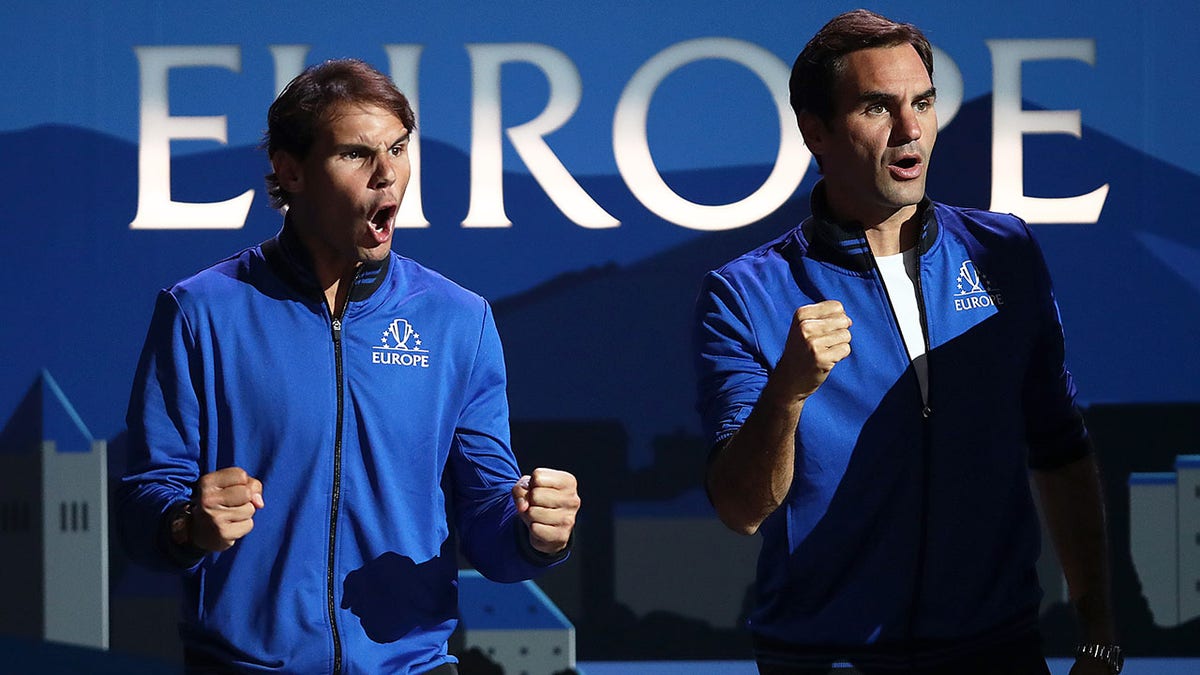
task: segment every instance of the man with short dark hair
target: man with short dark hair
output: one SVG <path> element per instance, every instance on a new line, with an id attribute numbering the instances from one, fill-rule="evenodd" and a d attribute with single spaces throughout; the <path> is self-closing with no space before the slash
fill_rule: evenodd
<path id="1" fill-rule="evenodd" d="M 1111 673 L 1121 666 L 1110 612 L 1103 508 L 1097 469 L 1064 358 L 1063 335 L 1046 265 L 1027 225 L 1014 216 L 948 206 L 925 197 L 925 181 L 937 130 L 931 46 L 918 29 L 860 9 L 834 18 L 811 40 L 796 60 L 790 85 L 799 127 L 824 176 L 812 193 L 812 216 L 795 229 L 707 275 L 698 305 L 699 408 L 713 444 L 706 480 L 710 498 L 723 522 L 739 533 L 763 533 L 755 608 L 750 617 L 760 673 L 826 673 L 834 662 L 848 660 L 864 673 L 1047 674 L 1038 631 L 1040 529 L 1028 481 L 1031 469 L 1085 637 L 1072 674 Z"/>
<path id="2" fill-rule="evenodd" d="M 574 475 L 541 467 L 522 477 L 510 448 L 505 369 L 491 310 L 485 300 L 391 250 L 395 219 L 409 179 L 408 144 L 415 125 L 412 108 L 388 78 L 361 61 L 339 60 L 308 68 L 271 105 L 265 142 L 273 170 L 267 181 L 273 204 L 286 209 L 280 234 L 208 268 L 160 293 L 135 379 L 128 417 L 129 467 L 119 490 L 118 517 L 124 542 L 137 561 L 183 572 L 184 597 L 181 627 L 187 669 L 192 672 L 391 672 L 451 674 L 457 671 L 446 644 L 457 623 L 457 562 L 446 512 L 449 507 L 465 555 L 483 574 L 499 582 L 529 579 L 567 557 L 579 501 Z"/>

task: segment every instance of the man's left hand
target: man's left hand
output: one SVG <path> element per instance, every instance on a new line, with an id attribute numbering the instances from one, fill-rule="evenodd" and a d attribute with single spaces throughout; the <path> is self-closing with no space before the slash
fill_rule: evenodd
<path id="1" fill-rule="evenodd" d="M 530 534 L 530 542 L 533 548 L 545 554 L 555 554 L 561 552 L 568 544 L 581 502 L 577 492 L 577 480 L 571 473 L 545 468 L 537 468 L 529 475 L 523 476 L 512 488 L 513 500 L 519 516 L 527 524 Z"/>

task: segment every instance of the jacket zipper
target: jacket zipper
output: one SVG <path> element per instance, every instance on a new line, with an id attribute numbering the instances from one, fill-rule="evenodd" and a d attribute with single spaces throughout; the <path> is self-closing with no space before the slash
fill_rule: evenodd
<path id="1" fill-rule="evenodd" d="M 932 412 L 929 396 L 932 391 L 930 361 L 930 341 L 926 307 L 921 278 L 921 249 L 918 241 L 916 259 L 915 292 L 923 338 L 926 375 L 926 388 L 922 395 L 922 436 L 921 440 L 922 482 L 917 560 L 914 581 L 913 595 L 910 603 L 908 625 L 908 643 L 913 644 L 919 601 L 922 591 L 927 542 L 927 524 L 930 508 L 930 474 L 931 468 L 930 445 L 930 419 Z M 869 253 L 869 246 L 864 240 L 875 276 L 884 291 L 901 344 L 904 357 L 909 357 L 899 319 L 873 254 Z M 916 669 L 916 653 L 909 653 L 910 665 Z"/>
<path id="2" fill-rule="evenodd" d="M 342 657 L 340 639 L 336 617 L 335 592 L 335 560 L 337 525 L 340 500 L 340 483 L 344 406 L 342 335 L 341 316 L 332 317 L 331 332 L 335 356 L 335 363 L 337 402 L 332 493 L 327 568 L 327 594 L 328 612 L 333 642 L 333 673 L 340 673 Z"/>
<path id="3" fill-rule="evenodd" d="M 928 520 L 930 516 L 931 468 L 931 424 L 930 420 L 932 413 L 931 400 L 932 386 L 930 348 L 930 340 L 925 299 L 921 282 L 921 255 L 918 247 L 915 285 L 925 350 L 926 387 L 922 411 L 922 480 L 919 545 L 912 610 L 909 623 L 910 631 L 915 631 L 918 604 L 923 593 L 924 571 L 928 546 Z"/>
<path id="4" fill-rule="evenodd" d="M 922 415 L 925 420 L 929 419 L 932 413 L 929 397 L 931 390 L 930 383 L 930 338 L 925 301 L 921 279 L 921 258 L 919 243 L 916 260 L 915 290 L 918 303 L 918 309 L 924 343 L 925 368 L 926 372 L 926 389 L 924 393 Z"/>

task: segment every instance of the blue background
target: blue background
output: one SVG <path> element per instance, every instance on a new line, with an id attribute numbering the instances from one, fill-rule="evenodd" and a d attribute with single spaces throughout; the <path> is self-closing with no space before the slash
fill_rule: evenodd
<path id="1" fill-rule="evenodd" d="M 50 368 L 96 435 L 109 436 L 121 428 L 123 400 L 154 291 L 228 253 L 271 236 L 279 224 L 260 187 L 267 161 L 255 150 L 274 91 L 269 44 L 309 44 L 309 62 L 352 54 L 387 70 L 383 44 L 422 44 L 419 129 L 425 154 L 424 197 L 430 229 L 399 232 L 396 248 L 498 302 L 566 272 L 604 264 L 633 265 L 707 235 L 661 221 L 636 201 L 616 174 L 611 137 L 615 102 L 634 71 L 650 57 L 685 39 L 720 36 L 752 41 L 789 63 L 805 38 L 845 3 L 777 3 L 745 10 L 726 3 L 416 3 L 384 9 L 358 4 L 332 11 L 313 3 L 277 3 L 264 10 L 242 3 L 121 3 L 113 7 L 71 2 L 0 10 L 7 39 L 0 43 L 5 97 L 0 110 L 1 257 L 13 283 L 11 318 L 0 329 L 6 366 L 0 380 L 0 410 L 11 410 L 40 367 Z M 993 6 L 953 2 L 877 3 L 874 9 L 919 24 L 962 70 L 964 108 L 944 130 L 932 167 L 932 197 L 985 208 L 989 203 L 991 58 L 985 39 L 1090 38 L 1096 42 L 1096 66 L 1073 60 L 1035 61 L 1023 67 L 1025 106 L 1081 111 L 1083 139 L 1062 135 L 1025 136 L 1026 192 L 1043 196 L 1073 196 L 1109 183 L 1109 197 L 1097 224 L 1038 226 L 1059 288 L 1073 365 L 1085 402 L 1200 400 L 1200 370 L 1193 347 L 1200 336 L 1200 235 L 1189 225 L 1200 157 L 1193 113 L 1200 101 L 1200 82 L 1190 74 L 1192 29 L 1200 23 L 1200 6 L 1189 2 L 1112 3 L 1016 2 Z M 565 166 L 622 225 L 612 230 L 585 230 L 561 216 L 505 142 L 506 205 L 514 226 L 500 231 L 462 230 L 469 184 L 464 164 L 472 133 L 470 64 L 465 44 L 527 41 L 555 47 L 575 62 L 585 91 L 575 116 L 546 140 Z M 676 191 L 693 200 L 723 204 L 743 197 L 762 183 L 778 145 L 777 116 L 762 82 L 737 64 L 712 60 L 691 64 L 670 75 L 653 97 L 647 133 L 656 164 Z M 257 189 L 247 226 L 235 231 L 135 232 L 127 228 L 136 211 L 140 90 L 135 45 L 238 45 L 241 72 L 209 66 L 172 70 L 169 93 L 172 115 L 226 115 L 229 141 L 173 141 L 173 200 L 216 201 Z M 501 88 L 504 127 L 528 121 L 545 107 L 546 79 L 532 65 L 506 65 Z M 657 351 L 684 350 L 684 345 L 659 344 Z"/>
<path id="2" fill-rule="evenodd" d="M 0 419 L 14 412 L 43 367 L 52 374 L 96 438 L 118 438 L 136 360 L 157 289 L 277 232 L 280 217 L 267 206 L 261 180 L 269 165 L 256 146 L 275 90 L 270 45 L 309 45 L 308 62 L 353 55 L 388 70 L 384 44 L 422 44 L 419 94 L 423 197 L 429 229 L 397 231 L 395 248 L 489 298 L 493 303 L 508 359 L 513 416 L 518 422 L 595 421 L 618 431 L 616 444 L 593 443 L 598 458 L 561 446 L 549 461 L 585 476 L 589 465 L 661 477 L 643 489 L 582 486 L 667 513 L 708 514 L 697 488 L 704 454 L 694 413 L 688 337 L 692 301 L 702 273 L 792 226 L 807 214 L 807 192 L 818 176 L 812 167 L 792 199 L 763 221 L 725 232 L 703 233 L 666 222 L 641 205 L 616 172 L 611 123 L 620 94 L 638 67 L 663 50 L 692 37 L 732 37 L 763 47 L 788 64 L 819 25 L 852 3 L 604 2 L 321 3 L 65 2 L 0 9 L 0 257 L 9 285 L 9 309 L 0 324 Z M 1041 1 L 985 2 L 871 2 L 871 9 L 918 24 L 963 74 L 963 107 L 941 132 L 931 167 L 930 195 L 939 201 L 986 208 L 990 202 L 993 68 L 987 39 L 1084 38 L 1096 41 L 1095 66 L 1069 59 L 1025 64 L 1021 92 L 1027 109 L 1080 110 L 1082 138 L 1056 134 L 1024 137 L 1025 192 L 1047 197 L 1070 197 L 1109 184 L 1108 198 L 1096 224 L 1034 225 L 1054 275 L 1068 339 L 1068 356 L 1085 404 L 1092 406 L 1188 405 L 1200 401 L 1200 232 L 1193 226 L 1195 196 L 1200 193 L 1200 81 L 1193 75 L 1200 4 L 1187 0 L 1136 3 Z M 547 142 L 571 174 L 622 225 L 608 230 L 585 230 L 562 215 L 505 140 L 505 201 L 512 228 L 487 230 L 463 229 L 470 189 L 471 65 L 466 44 L 541 43 L 563 52 L 576 65 L 584 89 L 579 109 Z M 689 64 L 668 77 L 652 98 L 647 133 L 656 164 L 673 190 L 694 201 L 715 204 L 734 202 L 757 189 L 771 169 L 779 143 L 778 116 L 763 83 L 739 65 L 712 60 Z M 239 230 L 131 231 L 138 201 L 139 69 L 135 46 L 237 45 L 241 69 L 184 68 L 171 71 L 169 93 L 171 115 L 226 115 L 229 142 L 172 142 L 172 199 L 214 202 L 257 190 L 246 224 Z M 502 71 L 502 118 L 505 129 L 530 120 L 544 108 L 549 92 L 545 77 L 533 66 L 512 64 Z M 1119 462 L 1122 471 L 1170 470 L 1166 454 Z M 689 440 L 674 455 L 664 437 Z"/>

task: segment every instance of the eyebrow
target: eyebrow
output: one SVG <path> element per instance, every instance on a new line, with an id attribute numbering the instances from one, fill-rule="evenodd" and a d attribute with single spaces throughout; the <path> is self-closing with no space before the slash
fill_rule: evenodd
<path id="1" fill-rule="evenodd" d="M 334 152 L 339 153 L 343 153 L 349 151 L 356 151 L 364 153 L 375 152 L 371 146 L 361 143 L 346 143 L 334 146 Z M 386 147 L 391 148 L 409 140 L 411 136 L 411 132 L 407 131 Z"/>
<path id="2" fill-rule="evenodd" d="M 865 91 L 858 98 L 859 104 L 876 103 L 884 103 L 897 100 L 897 96 L 881 91 Z M 913 98 L 914 101 L 936 98 L 936 87 L 931 87 Z"/>

